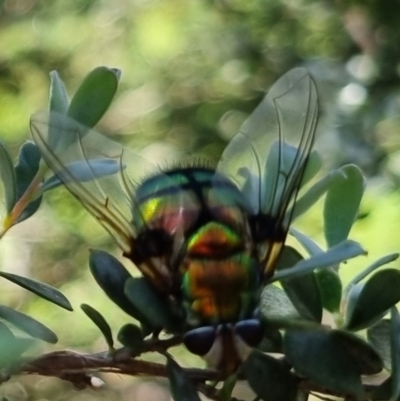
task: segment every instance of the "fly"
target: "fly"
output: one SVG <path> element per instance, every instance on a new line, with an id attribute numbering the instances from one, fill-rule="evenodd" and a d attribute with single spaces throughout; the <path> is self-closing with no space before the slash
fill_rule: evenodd
<path id="1" fill-rule="evenodd" d="M 263 329 L 257 312 L 261 291 L 266 280 L 273 274 L 284 245 L 294 211 L 294 205 L 305 176 L 308 161 L 314 143 L 318 112 L 317 94 L 314 82 L 306 70 L 299 68 L 290 71 L 279 79 L 226 147 L 216 169 L 197 166 L 154 172 L 154 166 L 138 154 L 131 152 L 103 136 L 78 124 L 64 115 L 43 113 L 34 115 L 31 121 L 32 135 L 46 163 L 84 207 L 97 219 L 114 238 L 126 257 L 130 259 L 155 289 L 180 308 L 185 321 L 184 342 L 189 351 L 202 356 L 213 366 L 231 373 L 262 338 Z M 92 167 L 99 160 L 118 166 L 118 174 L 101 174 Z M 76 162 L 84 166 L 89 175 L 84 181 L 75 171 Z M 54 131 L 69 145 L 61 147 L 49 135 Z"/>

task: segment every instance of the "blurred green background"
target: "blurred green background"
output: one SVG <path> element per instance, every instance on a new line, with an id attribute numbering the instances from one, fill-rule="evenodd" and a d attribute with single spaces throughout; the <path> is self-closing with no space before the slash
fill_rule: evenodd
<path id="1" fill-rule="evenodd" d="M 351 238 L 360 241 L 369 252 L 369 257 L 352 262 L 343 272 L 345 276 L 386 253 L 400 250 L 400 201 L 398 190 L 400 179 L 400 97 L 399 93 L 400 77 L 400 5 L 398 1 L 348 0 L 193 0 L 189 1 L 169 0 L 74 0 L 2 0 L 0 4 L 0 136 L 16 157 L 20 143 L 29 138 L 29 118 L 32 113 L 47 108 L 50 70 L 57 70 L 72 94 L 87 73 L 99 65 L 121 68 L 123 73 L 117 98 L 97 129 L 158 162 L 191 154 L 216 162 L 227 142 L 264 95 L 266 89 L 283 73 L 296 66 L 306 66 L 316 80 L 321 100 L 321 113 L 318 146 L 324 156 L 326 169 L 352 162 L 360 166 L 368 178 L 368 191 Z M 47 195 L 39 213 L 10 231 L 0 243 L 2 270 L 30 276 L 61 288 L 73 304 L 75 312 L 70 313 L 42 301 L 13 285 L 2 282 L 1 302 L 24 311 L 51 327 L 59 336 L 60 342 L 54 349 L 68 348 L 90 352 L 106 348 L 94 326 L 79 309 L 80 303 L 89 303 L 100 310 L 116 330 L 129 319 L 107 300 L 87 272 L 88 248 L 100 248 L 118 253 L 106 233 L 64 189 Z M 0 387 L 0 395 L 8 395 L 14 400 L 77 400 L 81 399 L 162 400 L 169 397 L 162 380 L 157 387 L 130 378 L 107 375 L 107 389 L 79 392 L 61 381 L 44 378 L 16 378 Z M 322 244 L 321 204 L 301 220 L 299 227 Z M 178 349 L 183 366 L 203 363 Z"/>

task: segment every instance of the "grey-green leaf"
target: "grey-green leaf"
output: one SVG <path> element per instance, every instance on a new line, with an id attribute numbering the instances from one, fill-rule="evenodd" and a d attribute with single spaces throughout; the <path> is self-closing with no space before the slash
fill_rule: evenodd
<path id="1" fill-rule="evenodd" d="M 346 240 L 323 253 L 320 253 L 298 263 L 290 269 L 286 269 L 275 273 L 268 282 L 272 282 L 280 280 L 285 280 L 289 278 L 296 277 L 310 272 L 318 268 L 325 268 L 330 267 L 347 260 L 360 255 L 366 254 L 366 251 L 357 243 L 350 240 Z"/>
<path id="2" fill-rule="evenodd" d="M 125 294 L 132 304 L 144 315 L 154 329 L 164 329 L 172 333 L 180 333 L 182 329 L 182 321 L 179 316 L 172 311 L 172 306 L 167 297 L 160 293 L 150 284 L 146 278 L 143 277 L 139 278 L 132 278 L 128 279 L 125 285 Z"/>
<path id="3" fill-rule="evenodd" d="M 261 296 L 260 307 L 261 312 L 264 317 L 268 319 L 274 319 L 289 318 L 291 319 L 300 317 L 286 293 L 280 288 L 274 285 L 267 285 L 263 291 Z"/>
<path id="4" fill-rule="evenodd" d="M 0 141 L 0 175 L 4 190 L 4 201 L 7 214 L 10 213 L 13 208 L 15 204 L 17 199 L 16 178 L 14 169 L 11 157 L 8 150 L 2 141 Z"/>
<path id="5" fill-rule="evenodd" d="M 92 159 L 94 160 L 80 161 L 71 163 L 66 166 L 67 173 L 60 171 L 57 175 L 53 175 L 44 182 L 42 188 L 42 192 L 48 191 L 71 181 L 87 182 L 99 178 L 115 174 L 120 171 L 121 166 L 117 160 L 111 159 Z"/>
<path id="6" fill-rule="evenodd" d="M 32 292 L 41 297 L 67 310 L 72 311 L 73 309 L 70 303 L 66 297 L 58 290 L 51 286 L 45 283 L 32 279 L 21 276 L 15 274 L 4 272 L 0 272 L 0 276 L 18 285 L 27 290 Z"/>
<path id="7" fill-rule="evenodd" d="M 49 110 L 52 112 L 57 112 L 62 114 L 66 114 L 68 109 L 68 104 L 69 104 L 67 92 L 63 82 L 58 75 L 57 71 L 50 71 L 50 77 L 51 85 L 50 83 L 49 104 Z"/>
<path id="8" fill-rule="evenodd" d="M 360 374 L 365 375 L 372 375 L 380 373 L 383 368 L 383 362 L 377 351 L 361 337 L 349 332 L 341 330 L 332 330 L 330 334 L 336 341 L 340 342 L 341 346 L 348 354 L 352 361 L 357 367 Z"/>
<path id="9" fill-rule="evenodd" d="M 264 333 L 262 341 L 258 344 L 256 348 L 262 352 L 271 353 L 283 353 L 282 348 L 282 335 L 279 329 L 271 327 L 265 325 L 264 329 Z"/>
<path id="10" fill-rule="evenodd" d="M 67 115 L 84 126 L 91 128 L 97 124 L 109 107 L 118 87 L 118 74 L 115 70 L 105 67 L 97 67 L 86 76 L 71 100 L 67 113 Z"/>
<path id="11" fill-rule="evenodd" d="M 248 382 L 250 386 L 257 395 L 264 400 L 273 401 L 295 401 L 297 392 L 297 381 L 291 372 L 289 367 L 282 362 L 273 357 L 254 350 L 245 361 L 243 364 L 243 370 Z"/>
<path id="12" fill-rule="evenodd" d="M 28 338 L 21 338 L 15 337 L 9 328 L 4 323 L 0 321 L 0 367 L 2 370 L 1 374 L 4 375 L 4 374 L 10 366 L 12 367 L 16 360 L 35 343 L 35 340 Z"/>
<path id="13" fill-rule="evenodd" d="M 350 281 L 346 287 L 346 292 L 350 290 L 353 285 L 358 283 L 369 275 L 377 269 L 381 267 L 398 259 L 399 255 L 399 253 L 391 253 L 380 258 L 363 270 L 353 278 Z"/>
<path id="14" fill-rule="evenodd" d="M 218 397 L 218 401 L 231 401 L 232 397 L 232 393 L 236 384 L 238 379 L 236 374 L 231 374 L 228 378 L 224 380 L 223 385 L 219 392 Z"/>
<path id="15" fill-rule="evenodd" d="M 329 188 L 326 198 L 324 208 L 324 228 L 325 236 L 328 246 L 331 247 L 347 239 L 350 230 L 357 216 L 360 204 L 365 188 L 365 180 L 359 168 L 354 165 L 348 165 L 341 168 L 345 175 L 339 182 Z"/>
<path id="16" fill-rule="evenodd" d="M 48 328 L 41 323 L 30 317 L 20 312 L 14 310 L 4 305 L 0 305 L 0 318 L 6 320 L 28 334 L 32 337 L 51 343 L 56 343 L 58 340 L 56 334 Z"/>
<path id="17" fill-rule="evenodd" d="M 391 399 L 392 391 L 392 379 L 390 376 L 380 384 L 378 386 L 374 386 L 373 390 L 371 391 L 370 396 L 371 400 L 378 401 L 387 400 Z"/>
<path id="18" fill-rule="evenodd" d="M 10 363 L 16 357 L 14 350 L 15 337 L 11 330 L 2 322 L 0 320 L 0 368 Z"/>
<path id="19" fill-rule="evenodd" d="M 343 173 L 339 170 L 334 170 L 320 180 L 307 190 L 308 191 L 297 200 L 295 205 L 292 219 L 295 219 L 306 212 L 312 206 L 332 187 L 334 187 L 343 177 Z"/>
<path id="20" fill-rule="evenodd" d="M 132 351 L 140 354 L 144 348 L 143 333 L 141 329 L 137 326 L 132 324 L 125 324 L 119 331 L 117 335 L 118 340 L 126 347 L 127 347 Z"/>
<path id="21" fill-rule="evenodd" d="M 389 372 L 391 369 L 391 360 L 390 331 L 390 327 L 391 323 L 389 319 L 384 319 L 379 322 L 371 327 L 367 329 L 367 335 L 368 341 L 372 344 L 379 354 L 383 361 L 385 367 Z"/>
<path id="22" fill-rule="evenodd" d="M 146 316 L 142 313 L 129 301 L 124 292 L 125 285 L 127 281 L 131 276 L 122 264 L 114 257 L 106 252 L 98 250 L 92 250 L 90 255 L 89 262 L 90 269 L 93 276 L 98 284 L 103 290 L 109 298 L 125 312 L 139 321 L 142 322 L 148 323 Z"/>
<path id="23" fill-rule="evenodd" d="M 20 199 L 27 189 L 38 172 L 41 159 L 41 155 L 37 146 L 32 141 L 26 141 L 20 148 L 18 157 L 18 161 L 15 167 L 15 171 L 17 184 L 17 199 Z M 25 220 L 34 214 L 38 209 L 41 203 L 42 197 L 40 196 L 33 200 L 27 205 L 18 218 L 17 223 Z"/>
<path id="24" fill-rule="evenodd" d="M 310 255 L 315 255 L 323 252 L 319 245 L 318 245 L 310 238 L 301 232 L 291 227 L 289 231 L 289 232 L 301 245 L 307 252 Z"/>
<path id="25" fill-rule="evenodd" d="M 114 342 L 111 329 L 109 325 L 103 315 L 94 308 L 89 305 L 85 304 L 81 304 L 81 308 L 83 311 L 92 321 L 99 329 L 103 335 L 109 348 L 112 349 L 114 344 Z"/>
<path id="26" fill-rule="evenodd" d="M 339 312 L 342 296 L 342 283 L 338 273 L 332 268 L 326 269 L 316 269 L 314 273 L 318 284 L 319 289 L 323 307 L 330 312 L 333 313 Z"/>
<path id="27" fill-rule="evenodd" d="M 195 386 L 193 382 L 186 374 L 183 370 L 171 357 L 167 357 L 167 365 L 166 365 L 172 396 L 175 401 L 200 401 L 200 398 L 198 394 Z"/>
<path id="28" fill-rule="evenodd" d="M 345 323 L 345 327 L 350 330 L 359 330 L 368 327 L 374 322 L 378 320 L 393 306 L 400 301 L 400 272 L 396 269 L 387 269 L 376 272 L 366 283 L 360 283 L 352 287 L 348 295 L 348 301 L 346 309 Z"/>
<path id="29" fill-rule="evenodd" d="M 33 339 L 34 338 L 20 337 L 16 337 L 15 340 L 15 344 L 14 346 L 16 351 L 20 356 L 34 346 L 38 344 L 37 340 Z"/>
<path id="30" fill-rule="evenodd" d="M 304 174 L 302 178 L 301 186 L 303 186 L 307 184 L 311 179 L 315 177 L 318 172 L 321 168 L 322 164 L 321 156 L 320 155 L 317 151 L 314 150 L 310 152 L 305 170 Z"/>
<path id="31" fill-rule="evenodd" d="M 282 286 L 292 303 L 299 313 L 302 318 L 320 322 L 322 318 L 322 304 L 318 284 L 313 272 L 295 278 L 282 281 Z M 277 266 L 277 270 L 289 269 L 297 263 L 304 259 L 302 257 L 293 247 L 285 246 L 282 253 Z"/>
<path id="32" fill-rule="evenodd" d="M 324 387 L 334 391 L 359 397 L 363 392 L 360 374 L 357 364 L 354 363 L 341 342 L 332 333 L 332 331 L 312 330 L 289 330 L 285 333 L 284 340 L 284 349 L 286 357 L 296 372 L 314 381 Z"/>

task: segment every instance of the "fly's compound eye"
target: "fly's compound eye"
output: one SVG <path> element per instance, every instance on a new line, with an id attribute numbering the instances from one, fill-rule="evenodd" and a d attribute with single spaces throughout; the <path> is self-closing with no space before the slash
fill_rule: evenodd
<path id="1" fill-rule="evenodd" d="M 165 230 L 161 229 L 147 229 L 138 235 L 135 242 L 134 253 L 132 256 L 133 261 L 139 264 L 145 260 L 154 257 L 160 257 L 171 254 L 172 250 L 172 237 Z"/>
<path id="2" fill-rule="evenodd" d="M 263 338 L 264 332 L 264 328 L 260 321 L 256 319 L 249 319 L 238 322 L 235 326 L 235 333 L 248 345 L 252 347 L 256 346 L 260 343 Z"/>
<path id="3" fill-rule="evenodd" d="M 204 356 L 209 352 L 213 345 L 216 338 L 216 332 L 215 328 L 211 326 L 207 326 L 191 330 L 184 335 L 183 341 L 187 349 L 192 353 L 200 356 Z"/>

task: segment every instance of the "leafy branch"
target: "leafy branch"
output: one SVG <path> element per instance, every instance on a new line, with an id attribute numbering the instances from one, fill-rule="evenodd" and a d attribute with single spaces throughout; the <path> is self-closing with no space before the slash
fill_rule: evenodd
<path id="1" fill-rule="evenodd" d="M 262 342 L 251 351 L 236 373 L 227 377 L 217 370 L 189 368 L 183 369 L 169 355 L 168 348 L 180 345 L 188 327 L 184 318 L 166 295 L 156 291 L 145 278 L 132 277 L 122 263 L 106 252 L 98 250 L 91 251 L 89 266 L 94 279 L 108 297 L 136 323 L 129 322 L 119 329 L 117 338 L 123 347 L 116 349 L 111 328 L 101 313 L 85 303 L 80 307 L 99 329 L 109 350 L 94 354 L 81 354 L 71 351 L 56 351 L 28 358 L 25 353 L 34 346 L 34 338 L 54 344 L 57 340 L 56 334 L 35 319 L 0 304 L 0 379 L 5 382 L 11 375 L 28 374 L 57 377 L 72 383 L 78 388 L 101 385 L 95 374 L 105 372 L 135 376 L 168 377 L 175 401 L 199 401 L 198 391 L 217 401 L 240 401 L 232 395 L 237 380 L 246 380 L 259 399 L 271 401 L 306 399 L 311 394 L 340 397 L 346 400 L 377 400 L 399 399 L 400 389 L 400 318 L 395 306 L 400 300 L 400 271 L 386 266 L 395 262 L 400 254 L 395 253 L 382 257 L 367 267 L 344 287 L 338 272 L 343 267 L 350 268 L 350 259 L 367 254 L 361 245 L 347 238 L 356 220 L 365 187 L 365 181 L 359 168 L 353 165 L 346 165 L 325 175 L 315 183 L 303 188 L 298 200 L 289 213 L 297 218 L 325 195 L 323 220 L 327 249 L 322 248 L 304 234 L 292 228 L 290 233 L 298 243 L 297 249 L 285 245 L 275 273 L 269 280 L 260 298 L 260 319 L 264 327 Z M 27 141 L 21 148 L 15 166 L 6 147 L 0 144 L 1 179 L 5 190 L 4 202 L 6 210 L 1 237 L 13 226 L 32 216 L 39 208 L 43 194 L 69 180 L 61 173 L 53 174 L 47 169 L 35 144 Z M 59 121 L 75 121 L 88 128 L 93 127 L 105 113 L 117 89 L 120 74 L 118 70 L 100 67 L 90 72 L 69 103 L 64 85 L 56 73 L 51 73 L 50 116 L 60 116 Z M 42 282 L 1 271 L 0 276 L 67 310 L 72 310 L 71 304 L 58 290 Z M 109 160 L 91 159 L 84 163 L 76 162 L 67 167 L 77 182 L 116 174 L 122 166 Z M 167 359 L 166 364 L 143 361 L 139 357 L 148 352 L 158 353 Z M 49 137 L 66 150 L 72 143 L 54 131 Z M 320 166 L 318 155 L 313 153 L 309 179 L 316 174 Z M 290 158 L 291 150 L 282 146 L 282 159 Z M 161 332 L 167 333 L 170 338 L 158 338 Z M 258 178 L 249 175 L 249 184 Z M 25 332 L 30 338 L 21 336 L 19 331 Z M 17 335 L 9 326 L 19 329 Z M 216 388 L 216 383 L 223 383 L 221 388 Z"/>

